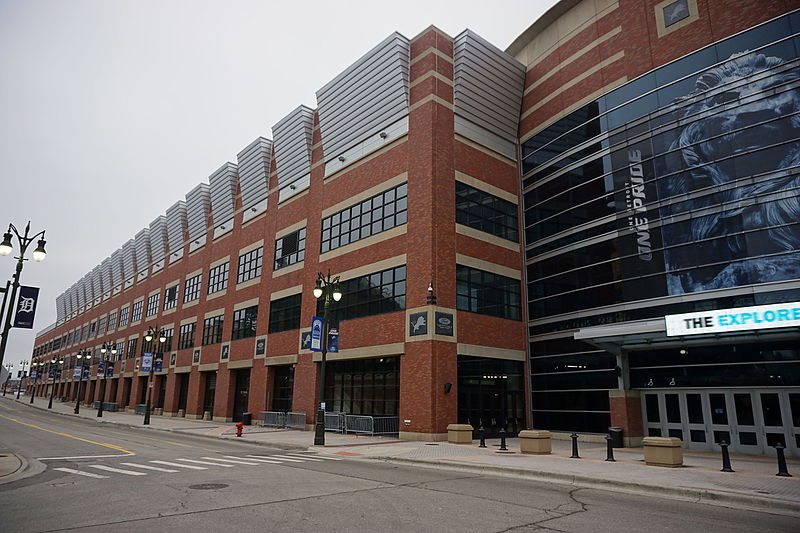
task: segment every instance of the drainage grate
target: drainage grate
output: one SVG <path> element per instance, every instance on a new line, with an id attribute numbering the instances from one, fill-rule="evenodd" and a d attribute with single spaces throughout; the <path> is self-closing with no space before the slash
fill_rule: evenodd
<path id="1" fill-rule="evenodd" d="M 192 485 L 188 487 L 189 489 L 200 490 L 215 490 L 225 488 L 229 486 L 228 484 L 216 483 L 206 483 L 204 484 L 200 484 Z"/>

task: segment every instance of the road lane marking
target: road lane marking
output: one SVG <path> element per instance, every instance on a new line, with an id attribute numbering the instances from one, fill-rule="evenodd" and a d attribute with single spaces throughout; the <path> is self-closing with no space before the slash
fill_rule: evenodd
<path id="1" fill-rule="evenodd" d="M 241 460 L 241 458 L 230 456 L 224 456 L 227 457 L 233 457 L 233 459 L 225 459 L 218 457 L 202 457 L 202 459 L 207 459 L 229 463 L 239 464 L 246 465 L 258 465 L 258 462 L 253 462 Z"/>
<path id="2" fill-rule="evenodd" d="M 72 435 L 47 429 L 37 425 L 31 424 L 0 414 L 0 417 L 22 425 L 41 430 L 46 432 L 65 437 L 104 447 L 116 450 L 124 453 L 128 455 L 135 455 L 135 453 L 124 449 L 118 446 L 106 443 L 97 442 Z"/>
<path id="3" fill-rule="evenodd" d="M 53 468 L 56 470 L 73 474 L 80 475 L 93 478 L 102 479 L 108 479 L 110 476 L 106 476 L 72 469 L 63 467 Z"/>
<path id="4" fill-rule="evenodd" d="M 168 469 L 164 468 L 156 467 L 148 465 L 124 462 L 120 465 L 138 468 L 151 470 L 169 473 L 176 473 L 180 471 L 178 470 Z"/>
<path id="5" fill-rule="evenodd" d="M 168 466 L 179 467 L 198 470 L 206 470 L 209 468 L 203 467 L 170 462 L 159 460 L 149 460 L 150 463 L 160 464 Z"/>
<path id="6" fill-rule="evenodd" d="M 277 458 L 292 459 L 299 459 L 299 457 L 295 455 L 275 455 L 271 457 Z M 305 456 L 302 456 L 302 460 L 310 461 L 323 462 L 321 459 L 314 458 Z"/>
<path id="7" fill-rule="evenodd" d="M 96 455 L 73 456 L 61 457 L 41 457 L 35 459 L 39 460 L 65 460 L 82 459 L 99 458 L 122 457 L 130 457 L 131 454 L 118 454 Z"/>
<path id="8" fill-rule="evenodd" d="M 234 467 L 234 465 L 230 465 L 226 464 L 203 461 L 188 459 L 179 458 L 178 461 L 182 461 L 200 464 L 216 466 L 227 467 Z"/>
<path id="9" fill-rule="evenodd" d="M 345 459 L 340 458 L 336 458 L 325 456 L 319 455 L 315 455 L 312 457 L 316 460 L 327 460 L 340 461 Z M 296 454 L 292 453 L 294 454 L 287 454 L 288 456 L 297 457 L 304 457 L 308 458 L 308 456 L 303 454 L 296 453 Z"/>
<path id="10" fill-rule="evenodd" d="M 146 473 L 127 470 L 114 468 L 109 466 L 103 465 L 91 464 L 93 465 L 86 465 L 89 467 L 106 471 L 114 472 L 123 474 L 127 475 L 138 476 L 143 476 L 147 475 Z"/>
<path id="11" fill-rule="evenodd" d="M 247 459 L 250 460 L 266 463 L 277 464 L 283 464 L 279 461 L 275 460 L 270 460 L 259 458 L 258 458 L 251 456 L 246 456 Z M 230 456 L 225 456 L 228 457 L 232 457 Z"/>

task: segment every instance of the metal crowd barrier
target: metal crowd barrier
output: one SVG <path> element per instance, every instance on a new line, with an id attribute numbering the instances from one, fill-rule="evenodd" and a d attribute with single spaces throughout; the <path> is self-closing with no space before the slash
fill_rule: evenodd
<path id="1" fill-rule="evenodd" d="M 110 412 L 118 412 L 118 404 L 115 402 L 103 402 L 103 410 Z M 93 404 L 93 408 L 98 409 L 100 405 L 100 401 L 95 401 Z M 143 414 L 143 412 L 139 414 Z"/>
<path id="2" fill-rule="evenodd" d="M 394 416 L 382 416 L 352 415 L 340 412 L 325 412 L 325 430 L 343 433 L 349 433 L 369 435 L 385 435 L 398 434 L 399 428 L 399 418 Z"/>
<path id="3" fill-rule="evenodd" d="M 344 413 L 336 412 L 326 411 L 324 416 L 325 428 L 326 431 L 332 431 L 342 433 L 344 432 L 345 425 L 344 422 Z"/>
<path id="4" fill-rule="evenodd" d="M 267 411 L 261 411 L 259 423 L 262 427 L 293 428 L 305 429 L 306 414 L 303 412 L 289 412 Z"/>
<path id="5" fill-rule="evenodd" d="M 290 428 L 305 429 L 306 423 L 306 414 L 303 412 L 286 412 L 285 423 L 286 427 Z"/>

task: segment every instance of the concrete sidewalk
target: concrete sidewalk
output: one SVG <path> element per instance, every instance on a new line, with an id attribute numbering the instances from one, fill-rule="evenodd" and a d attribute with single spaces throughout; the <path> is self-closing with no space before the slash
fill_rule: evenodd
<path id="1" fill-rule="evenodd" d="M 396 438 L 346 435 L 327 432 L 325 448 L 313 446 L 314 432 L 245 426 L 243 437 L 236 439 L 234 424 L 156 416 L 152 416 L 150 426 L 142 426 L 142 415 L 105 412 L 102 419 L 96 419 L 96 410 L 82 405 L 80 416 L 98 421 L 213 438 L 234 439 L 276 447 L 296 449 L 312 449 L 320 453 L 336 454 L 357 458 L 416 464 L 420 466 L 480 473 L 515 476 L 585 487 L 691 500 L 720 505 L 800 515 L 800 461 L 791 458 L 787 460 L 789 472 L 795 477 L 777 477 L 777 459 L 770 457 L 735 454 L 730 457 L 734 473 L 721 473 L 721 457 L 715 453 L 684 450 L 684 466 L 680 468 L 665 468 L 644 465 L 642 448 L 614 449 L 615 462 L 606 462 L 606 446 L 579 441 L 580 459 L 571 459 L 571 442 L 552 440 L 552 455 L 524 455 L 519 453 L 518 438 L 507 439 L 510 454 L 499 452 L 499 439 L 488 439 L 486 448 L 479 448 L 477 441 L 469 445 L 458 445 L 441 442 L 400 441 Z M 74 416 L 74 403 L 54 402 L 52 412 Z M 34 407 L 47 409 L 47 400 L 36 398 Z M 29 397 L 19 401 L 28 406 Z"/>

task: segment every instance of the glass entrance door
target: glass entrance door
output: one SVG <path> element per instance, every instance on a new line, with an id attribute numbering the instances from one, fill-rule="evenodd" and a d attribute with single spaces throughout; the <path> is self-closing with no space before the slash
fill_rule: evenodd
<path id="1" fill-rule="evenodd" d="M 800 457 L 800 393 L 797 389 L 789 390 L 732 390 L 725 391 L 713 390 L 643 390 L 644 400 L 642 404 L 646 436 L 665 436 L 681 438 L 685 448 L 703 450 L 719 450 L 719 443 L 724 440 L 729 443 L 731 452 L 775 455 L 775 443 L 782 442 L 786 447 L 786 456 Z"/>

